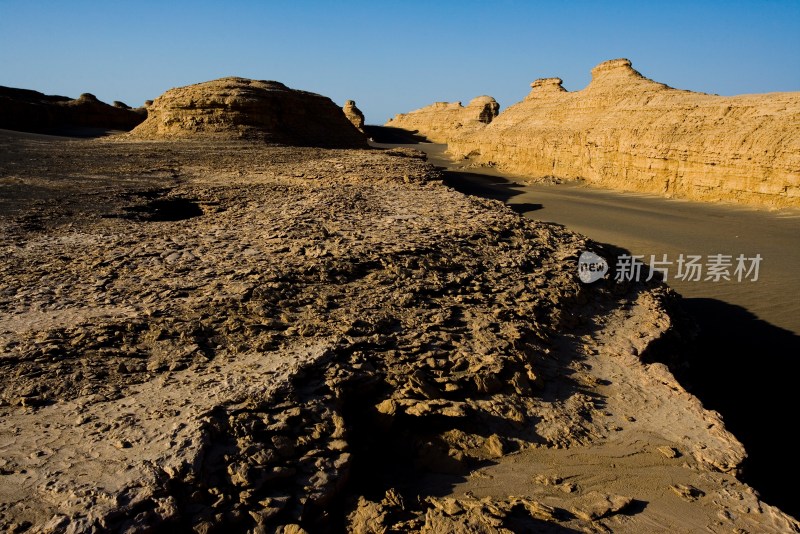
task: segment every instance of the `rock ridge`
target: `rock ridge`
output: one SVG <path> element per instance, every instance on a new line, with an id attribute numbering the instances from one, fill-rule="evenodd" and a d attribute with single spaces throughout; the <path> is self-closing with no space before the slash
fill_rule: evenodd
<path id="1" fill-rule="evenodd" d="M 128 106 L 119 102 L 109 105 L 100 101 L 92 93 L 84 93 L 76 99 L 54 95 L 46 95 L 37 91 L 0 86 L 0 128 L 20 131 L 40 133 L 60 133 L 61 130 L 73 128 L 96 128 L 129 131 L 146 118 L 147 113 L 144 108 L 132 109 Z"/>
<path id="2" fill-rule="evenodd" d="M 800 92 L 722 96 L 677 89 L 652 80 L 635 70 L 629 59 L 613 59 L 593 67 L 591 82 L 581 91 L 565 91 L 559 78 L 544 78 L 534 81 L 526 98 L 479 127 L 465 128 L 452 119 L 456 112 L 436 105 L 394 118 L 388 125 L 419 131 L 435 142 L 448 143 L 450 155 L 480 165 L 491 165 L 503 172 L 531 179 L 551 177 L 567 180 L 581 179 L 601 187 L 709 202 L 726 202 L 771 208 L 800 207 Z"/>

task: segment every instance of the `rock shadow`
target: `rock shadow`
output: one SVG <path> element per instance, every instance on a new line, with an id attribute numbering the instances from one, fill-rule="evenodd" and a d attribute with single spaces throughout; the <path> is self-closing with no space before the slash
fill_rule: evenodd
<path id="1" fill-rule="evenodd" d="M 446 185 L 464 194 L 498 200 L 506 203 L 515 196 L 525 193 L 524 186 L 506 178 L 483 173 L 466 171 L 442 170 L 443 180 Z M 508 204 L 509 208 L 520 213 L 542 208 L 542 204 Z"/>
<path id="2" fill-rule="evenodd" d="M 365 125 L 364 130 L 367 135 L 374 143 L 389 144 L 407 144 L 430 143 L 432 142 L 417 132 L 408 131 L 400 128 L 372 125 Z"/>
<path id="3" fill-rule="evenodd" d="M 163 196 L 169 193 L 169 189 L 157 189 L 124 194 L 123 197 L 133 200 L 134 204 L 122 208 L 122 213 L 115 213 L 104 215 L 109 218 L 118 218 L 146 222 L 175 222 L 189 219 L 203 215 L 203 210 L 195 199 L 190 199 L 178 196 L 170 197 Z M 147 201 L 144 203 L 140 203 L 142 199 Z"/>
<path id="4" fill-rule="evenodd" d="M 765 501 L 796 517 L 800 517 L 800 503 L 794 498 L 796 481 L 800 474 L 800 464 L 797 460 L 793 411 L 797 408 L 797 378 L 800 374 L 800 336 L 762 320 L 744 308 L 711 298 L 684 298 L 677 302 L 678 309 L 669 311 L 677 323 L 676 331 L 641 356 L 644 360 L 665 362 L 683 386 L 701 400 L 706 408 L 718 411 L 723 416 L 726 428 L 742 442 L 749 456 L 742 466 L 741 479 L 756 489 Z M 693 329 L 694 336 L 685 334 Z"/>

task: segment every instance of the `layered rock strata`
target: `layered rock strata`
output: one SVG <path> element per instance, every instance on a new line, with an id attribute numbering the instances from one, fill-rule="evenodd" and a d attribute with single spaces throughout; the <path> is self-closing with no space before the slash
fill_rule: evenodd
<path id="1" fill-rule="evenodd" d="M 499 104 L 491 96 L 479 96 L 470 101 L 468 105 L 464 106 L 459 102 L 438 102 L 426 107 L 404 114 L 398 114 L 387 122 L 385 126 L 417 132 L 433 142 L 440 143 L 447 143 L 450 138 L 457 134 L 480 131 L 488 124 L 492 122 L 499 112 Z"/>
<path id="2" fill-rule="evenodd" d="M 356 105 L 355 101 L 351 100 L 347 100 L 343 108 L 343 111 L 348 120 L 358 129 L 363 132 L 365 122 L 365 118 L 362 112 Z"/>
<path id="3" fill-rule="evenodd" d="M 566 92 L 557 77 L 534 81 L 530 94 L 523 101 L 508 108 L 485 128 L 439 136 L 456 158 L 469 158 L 478 164 L 491 164 L 508 173 L 531 177 L 553 177 L 563 179 L 581 179 L 604 187 L 705 201 L 721 201 L 772 207 L 800 206 L 800 93 L 774 93 L 725 97 L 675 89 L 643 77 L 626 58 L 603 62 L 593 69 L 591 83 L 582 91 Z M 439 118 L 438 127 L 445 128 L 451 122 Z"/>
<path id="4" fill-rule="evenodd" d="M 328 98 L 314 93 L 291 89 L 276 81 L 262 81 L 233 77 L 229 77 L 182 87 L 171 89 L 156 99 L 148 108 L 148 119 L 130 133 L 133 139 L 166 139 L 208 137 L 220 139 L 259 139 L 267 142 L 301 146 L 313 146 L 335 148 L 353 148 L 366 147 L 366 138 L 345 116 L 341 109 Z"/>

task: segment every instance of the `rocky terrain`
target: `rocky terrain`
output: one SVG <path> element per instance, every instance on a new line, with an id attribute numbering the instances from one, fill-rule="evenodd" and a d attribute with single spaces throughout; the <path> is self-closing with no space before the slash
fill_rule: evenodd
<path id="1" fill-rule="evenodd" d="M 480 165 L 492 165 L 505 172 L 539 180 L 583 180 L 603 187 L 705 201 L 720 201 L 771 207 L 800 206 L 800 93 L 779 93 L 725 97 L 675 89 L 641 76 L 625 58 L 604 62 L 593 69 L 591 83 L 581 91 L 566 91 L 557 77 L 536 80 L 527 98 L 505 110 L 486 127 L 467 130 L 455 126 L 448 115 L 431 113 L 438 104 L 408 115 L 420 114 L 420 121 L 390 121 L 387 125 L 434 133 L 433 141 L 445 143 L 456 158 L 467 158 Z"/>
<path id="2" fill-rule="evenodd" d="M 358 129 L 363 132 L 364 130 L 365 118 L 362 112 L 356 105 L 355 101 L 351 100 L 347 100 L 343 108 L 343 111 L 348 120 Z"/>
<path id="3" fill-rule="evenodd" d="M 112 106 L 101 102 L 93 94 L 85 93 L 76 99 L 60 96 L 45 95 L 36 91 L 12 88 L 0 86 L 0 128 L 29 132 L 57 133 L 84 128 L 129 131 L 146 118 L 147 113 L 144 108 L 133 109 L 121 102 L 114 102 Z"/>
<path id="4" fill-rule="evenodd" d="M 490 96 L 479 96 L 470 101 L 466 107 L 459 102 L 437 102 L 429 106 L 404 114 L 398 114 L 386 123 L 387 127 L 402 129 L 417 133 L 436 143 L 447 143 L 449 139 L 455 135 L 480 131 L 499 114 L 499 104 Z"/>
<path id="5" fill-rule="evenodd" d="M 252 80 L 233 76 L 183 87 L 171 89 L 156 99 L 148 108 L 148 119 L 132 131 L 130 137 L 138 139 L 173 139 L 202 137 L 256 139 L 269 142 L 293 145 L 344 148 L 365 148 L 367 139 L 345 116 L 341 109 L 328 98 L 314 93 L 291 89 L 278 82 Z"/>
<path id="6" fill-rule="evenodd" d="M 797 532 L 799 523 L 766 504 L 734 477 L 746 453 L 717 416 L 679 386 L 662 364 L 647 364 L 639 357 L 672 326 L 664 304 L 677 297 L 660 284 L 580 283 L 575 264 L 582 250 L 614 253 L 558 226 L 526 220 L 497 202 L 464 196 L 444 186 L 419 152 L 408 150 L 326 150 L 214 138 L 144 141 L 132 137 L 74 140 L 0 133 L 0 445 L 0 530 L 11 532 L 298 532 L 337 531 L 370 532 L 698 532 Z M 176 124 L 214 114 L 191 109 Z M 212 119 L 194 127 L 217 129 Z M 183 133 L 171 122 L 165 132 Z M 142 131 L 158 131 L 151 121 Z"/>

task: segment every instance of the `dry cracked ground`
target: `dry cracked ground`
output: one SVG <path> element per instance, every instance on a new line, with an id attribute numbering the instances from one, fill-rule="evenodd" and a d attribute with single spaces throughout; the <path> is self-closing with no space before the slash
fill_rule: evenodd
<path id="1" fill-rule="evenodd" d="M 798 523 L 767 504 L 734 477 L 745 452 L 718 417 L 680 387 L 662 364 L 647 364 L 638 356 L 672 327 L 664 304 L 677 296 L 658 284 L 579 283 L 576 260 L 583 249 L 610 252 L 561 227 L 525 220 L 497 202 L 465 196 L 445 187 L 421 155 L 409 150 L 326 150 L 231 142 L 137 142 L 116 138 L 74 140 L 4 132 L 0 138 L 0 530 L 8 532 L 658 532 L 798 532 Z"/>

